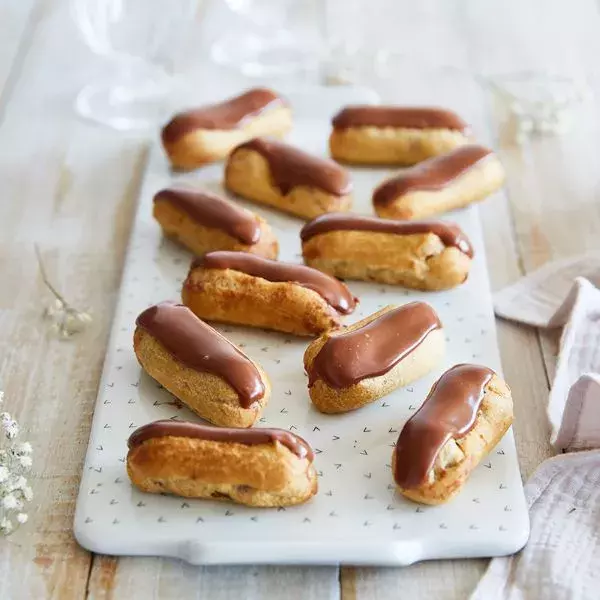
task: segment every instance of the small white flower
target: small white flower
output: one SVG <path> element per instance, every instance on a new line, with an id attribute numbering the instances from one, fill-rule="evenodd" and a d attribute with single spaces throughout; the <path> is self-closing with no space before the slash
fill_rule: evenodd
<path id="1" fill-rule="evenodd" d="M 64 321 L 64 326 L 69 332 L 73 333 L 77 332 L 81 330 L 88 324 L 92 321 L 92 317 L 89 313 L 77 310 L 72 308 L 67 308 L 66 315 Z"/>
<path id="2" fill-rule="evenodd" d="M 15 479 L 12 475 L 2 484 L 1 489 L 3 493 L 4 494 L 8 494 L 12 492 L 16 489 L 15 484 Z"/>
<path id="3" fill-rule="evenodd" d="M 33 497 L 33 493 L 31 487 L 29 486 L 25 486 L 21 489 L 23 496 L 27 502 L 31 501 Z"/>
<path id="4" fill-rule="evenodd" d="M 0 413 L 0 422 L 4 430 L 5 434 L 8 439 L 14 439 L 18 435 L 19 431 L 18 425 L 16 421 L 12 419 L 11 415 L 6 412 Z"/>
<path id="5" fill-rule="evenodd" d="M 32 458 L 29 456 L 20 456 L 18 460 L 19 460 L 20 465 L 25 469 L 29 469 L 32 465 Z"/>
<path id="6" fill-rule="evenodd" d="M 0 405 L 4 400 L 4 393 L 1 389 L 0 392 Z"/>
<path id="7" fill-rule="evenodd" d="M 55 334 L 64 339 L 68 339 L 73 335 L 82 330 L 92 321 L 92 317 L 86 312 L 80 311 L 72 307 L 49 280 L 43 261 L 41 251 L 36 244 L 35 249 L 40 273 L 45 284 L 54 297 L 53 304 L 47 307 L 44 312 L 44 316 L 50 321 L 50 328 Z"/>
<path id="8" fill-rule="evenodd" d="M 2 503 L 3 508 L 7 510 L 12 510 L 18 507 L 19 503 L 19 502 L 15 496 L 11 494 L 9 494 L 3 498 Z"/>
<path id="9" fill-rule="evenodd" d="M 13 489 L 23 490 L 27 485 L 27 479 L 23 476 L 18 476 L 15 480 L 13 485 Z"/>
<path id="10" fill-rule="evenodd" d="M 13 439 L 17 437 L 19 433 L 19 427 L 16 421 L 12 421 L 11 423 L 5 426 L 5 432 L 6 436 L 9 440 Z"/>
<path id="11" fill-rule="evenodd" d="M 63 313 L 64 311 L 64 303 L 58 299 L 55 299 L 51 305 L 46 308 L 45 313 L 46 317 L 52 318 Z"/>
<path id="12" fill-rule="evenodd" d="M 0 534 L 7 535 L 13 532 L 16 527 L 26 522 L 28 517 L 24 510 L 24 503 L 32 500 L 33 494 L 24 474 L 32 467 L 32 459 L 31 455 L 33 450 L 30 444 L 26 442 L 19 442 L 15 439 L 19 433 L 18 423 L 14 420 L 8 412 L 1 412 L 0 417 Z"/>
<path id="13" fill-rule="evenodd" d="M 7 518 L 5 517 L 0 520 L 0 532 L 1 532 L 6 535 L 10 533 L 13 529 L 13 525 L 12 522 Z"/>
<path id="14" fill-rule="evenodd" d="M 29 442 L 25 442 L 17 445 L 17 452 L 20 454 L 24 455 L 31 454 L 33 450 L 31 445 Z"/>

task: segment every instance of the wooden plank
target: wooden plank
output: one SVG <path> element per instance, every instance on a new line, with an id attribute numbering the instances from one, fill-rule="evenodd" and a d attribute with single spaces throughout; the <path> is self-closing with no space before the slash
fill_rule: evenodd
<path id="1" fill-rule="evenodd" d="M 178 600 L 183 598 L 193 600 L 229 600 L 237 597 L 246 600 L 279 599 L 283 597 L 311 600 L 336 600 L 339 596 L 339 584 L 336 569 L 328 567 L 318 568 L 296 567 L 254 567 L 248 566 L 230 567 L 196 567 L 178 560 L 154 558 L 123 558 L 95 557 L 93 570 L 89 583 L 89 600 L 108 600 L 114 598 L 137 599 L 155 597 L 164 600 Z"/>
<path id="2" fill-rule="evenodd" d="M 348 600 L 391 598 L 417 598 L 421 600 L 436 600 L 448 598 L 465 599 L 473 589 L 483 573 L 487 560 L 471 560 L 469 561 L 438 561 L 419 563 L 405 568 L 371 569 L 362 569 L 346 568 L 342 569 L 341 588 L 341 599 Z"/>
<path id="3" fill-rule="evenodd" d="M 31 45 L 24 54 L 21 72 L 13 81 L 0 130 L 0 178 L 3 198 L 0 204 L 0 269 L 5 283 L 0 289 L 0 373 L 7 396 L 6 408 L 17 416 L 25 437 L 34 445 L 34 470 L 31 481 L 35 496 L 29 523 L 0 546 L 0 597 L 19 600 L 33 598 L 80 599 L 85 596 L 91 558 L 72 538 L 73 510 L 108 331 L 143 158 L 143 149 L 138 141 L 125 142 L 114 134 L 75 122 L 70 101 L 88 73 L 89 61 L 69 25 L 68 2 L 46 2 L 38 13 Z M 48 335 L 40 314 L 49 297 L 39 278 L 33 248 L 35 242 L 42 246 L 53 281 L 76 304 L 91 307 L 96 319 L 89 331 L 71 342 L 62 342 Z"/>
<path id="4" fill-rule="evenodd" d="M 85 592 L 91 557 L 77 546 L 71 533 L 74 505 L 97 385 L 120 272 L 120 261 L 126 241 L 140 165 L 140 153 L 127 147 L 118 152 L 95 152 L 93 163 L 82 164 L 85 160 L 84 144 L 73 143 L 73 138 L 63 145 L 56 134 L 54 150 L 37 156 L 47 161 L 48 171 L 10 193 L 21 202 L 19 209 L 2 213 L 2 240 L 16 240 L 1 243 L 2 271 L 9 281 L 19 282 L 18 286 L 4 286 L 0 293 L 3 366 L 2 375 L 8 399 L 7 408 L 14 412 L 35 449 L 34 475 L 32 481 L 35 497 L 35 510 L 30 516 L 30 523 L 0 547 L 1 565 L 0 598 L 82 598 Z M 90 306 L 95 316 L 94 325 L 76 341 L 62 342 L 46 334 L 40 315 L 42 302 L 49 299 L 38 278 L 32 243 L 39 240 L 45 252 L 49 270 L 66 296 L 83 306 Z M 6 182 L 9 167 L 6 144 L 0 144 L 0 177 Z M 61 192 L 60 175 L 65 170 L 73 173 L 69 189 Z M 99 169 L 114 173 L 102 186 L 98 186 Z M 97 138 L 96 149 L 102 149 L 102 143 Z M 27 172 L 16 172 L 25 179 Z M 67 231 L 78 231 L 69 238 Z"/>

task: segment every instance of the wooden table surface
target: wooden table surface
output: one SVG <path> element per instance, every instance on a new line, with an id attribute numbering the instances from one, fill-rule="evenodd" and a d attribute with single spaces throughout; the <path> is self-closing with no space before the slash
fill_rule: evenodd
<path id="1" fill-rule="evenodd" d="M 69 20 L 67 2 L 60 0 L 0 0 L 0 371 L 9 411 L 13 412 L 35 449 L 33 483 L 35 497 L 28 524 L 0 545 L 0 599 L 74 599 L 195 598 L 261 600 L 281 598 L 365 600 L 391 598 L 461 599 L 467 597 L 486 567 L 487 560 L 438 561 L 399 568 L 193 567 L 176 560 L 153 558 L 115 558 L 89 554 L 75 543 L 71 529 L 76 496 L 106 344 L 119 284 L 125 250 L 147 151 L 147 142 L 85 124 L 74 117 L 72 103 L 76 91 L 102 69 L 102 63 L 84 48 Z M 422 84 L 439 91 L 437 102 L 461 109 L 473 119 L 479 136 L 497 148 L 508 171 L 507 193 L 483 204 L 482 213 L 493 289 L 498 289 L 549 260 L 597 247 L 600 228 L 597 109 L 592 105 L 568 135 L 515 146 L 487 93 L 466 75 L 447 73 L 439 78 L 415 66 L 410 74 L 372 82 L 386 100 L 407 100 Z M 598 93 L 595 71 L 600 43 L 600 13 L 594 0 L 491 3 L 483 0 L 450 3 L 434 0 L 422 3 L 400 1 L 394 26 L 414 64 L 452 64 L 466 71 L 509 72 L 533 67 L 581 76 Z M 498 322 L 503 368 L 516 402 L 515 434 L 524 478 L 550 453 L 545 405 L 554 367 L 555 341 L 529 328 Z M 33 244 L 41 244 L 52 278 L 74 304 L 91 308 L 95 318 L 90 330 L 70 342 L 60 342 L 47 333 L 40 311 L 49 297 L 38 275 Z"/>

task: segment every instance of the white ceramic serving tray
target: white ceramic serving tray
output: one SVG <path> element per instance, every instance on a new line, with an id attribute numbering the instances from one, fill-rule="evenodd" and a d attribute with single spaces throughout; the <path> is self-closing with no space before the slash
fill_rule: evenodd
<path id="1" fill-rule="evenodd" d="M 425 507 L 406 500 L 395 492 L 390 465 L 393 445 L 404 422 L 419 407 L 433 382 L 449 367 L 460 362 L 480 363 L 501 371 L 479 218 L 476 208 L 449 215 L 469 234 L 477 254 L 469 281 L 457 290 L 441 293 L 420 293 L 377 284 L 350 282 L 350 287 L 361 303 L 348 322 L 356 321 L 386 305 L 424 299 L 435 307 L 445 327 L 448 343 L 446 360 L 433 373 L 407 388 L 399 390 L 365 408 L 340 416 L 326 416 L 311 408 L 301 356 L 309 340 L 258 330 L 226 326 L 218 328 L 266 370 L 273 384 L 273 396 L 258 425 L 288 429 L 306 438 L 315 450 L 319 484 L 319 494 L 305 505 L 283 509 L 256 509 L 222 502 L 193 500 L 141 493 L 131 486 L 126 473 L 127 438 L 136 427 L 157 419 L 198 419 L 141 370 L 131 346 L 135 317 L 147 306 L 166 299 L 177 299 L 192 256 L 162 236 L 151 216 L 153 194 L 173 181 L 195 181 L 201 187 L 221 192 L 222 164 L 206 167 L 191 175 L 173 176 L 159 147 L 151 152 L 126 261 L 120 299 L 107 352 L 77 506 L 74 529 L 77 540 L 84 548 L 104 554 L 176 556 L 195 564 L 256 563 L 402 565 L 423 559 L 504 555 L 521 549 L 528 537 L 528 519 L 512 432 L 479 465 L 457 499 L 442 507 Z M 290 141 L 311 152 L 325 156 L 330 117 L 342 104 L 370 100 L 364 93 L 328 89 L 291 98 L 298 115 Z M 268 208 L 250 207 L 269 220 L 281 243 L 281 260 L 301 262 L 299 232 L 302 222 Z M 354 168 L 355 211 L 371 215 L 370 193 L 389 171 Z"/>

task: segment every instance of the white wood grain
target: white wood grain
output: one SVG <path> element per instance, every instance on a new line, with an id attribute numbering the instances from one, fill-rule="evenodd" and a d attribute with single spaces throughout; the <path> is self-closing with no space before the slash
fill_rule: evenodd
<path id="1" fill-rule="evenodd" d="M 89 600 L 107 600 L 113 598 L 133 599 L 154 597 L 166 600 L 206 600 L 225 600 L 244 599 L 255 600 L 289 598 L 328 600 L 337 600 L 339 596 L 339 585 L 336 569 L 328 567 L 319 568 L 283 567 L 195 567 L 178 560 L 154 558 L 122 558 L 96 557 L 89 585 Z"/>
<path id="2" fill-rule="evenodd" d="M 0 131 L 0 268 L 5 281 L 0 290 L 0 371 L 7 397 L 7 409 L 14 413 L 34 447 L 34 473 L 32 478 L 35 500 L 28 525 L 0 545 L 0 597 L 9 599 L 54 598 L 66 600 L 85 597 L 91 557 L 76 545 L 71 532 L 74 503 L 95 394 L 124 251 L 142 156 L 139 143 L 125 142 L 110 133 L 75 123 L 71 108 L 72 95 L 79 84 L 74 76 L 85 74 L 88 58 L 81 54 L 69 27 L 65 3 L 47 3 L 39 13 L 32 42 L 25 53 L 19 76 L 14 81 Z M 47 258 L 47 266 L 58 286 L 75 302 L 92 308 L 96 319 L 91 330 L 72 343 L 63 343 L 47 335 L 40 316 L 43 304 L 49 298 L 38 278 L 32 243 L 39 242 Z"/>

